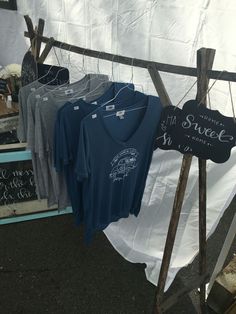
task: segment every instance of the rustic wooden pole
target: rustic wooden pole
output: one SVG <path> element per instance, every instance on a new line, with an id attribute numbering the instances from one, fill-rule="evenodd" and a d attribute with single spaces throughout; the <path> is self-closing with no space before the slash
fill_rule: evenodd
<path id="1" fill-rule="evenodd" d="M 162 304 L 161 306 L 162 308 L 163 313 L 172 307 L 179 301 L 181 297 L 186 296 L 184 295 L 189 294 L 195 290 L 200 286 L 203 281 L 209 280 L 210 276 L 211 275 L 207 274 L 206 275 L 199 277 L 196 280 L 189 283 L 187 284 L 189 285 L 182 285 L 184 286 L 180 288 L 177 293 L 173 294 L 166 299 L 165 300 Z M 198 308 L 197 309 L 198 311 Z"/>
<path id="2" fill-rule="evenodd" d="M 171 101 L 164 85 L 160 75 L 155 64 L 156 63 L 154 63 L 147 67 L 155 88 L 163 106 L 165 106 L 172 105 Z"/>
<path id="3" fill-rule="evenodd" d="M 140 59 L 123 56 L 90 49 L 69 44 L 61 41 L 56 40 L 53 42 L 53 46 L 65 50 L 75 53 L 91 57 L 98 58 L 104 60 L 112 61 L 117 63 L 129 65 L 142 68 L 147 68 L 153 64 L 155 64 L 157 70 L 161 72 L 165 72 L 174 74 L 190 76 L 197 77 L 197 69 L 190 67 L 168 64 Z M 222 81 L 227 81 L 236 82 L 236 74 L 235 72 L 208 70 L 207 73 L 208 78 L 221 80 Z M 41 38 L 42 42 L 46 43 L 51 39 L 44 36 L 38 36 Z M 25 37 L 30 37 L 29 32 L 24 32 Z"/>
<path id="4" fill-rule="evenodd" d="M 190 168 L 192 159 L 192 155 L 184 155 L 181 168 L 179 180 L 177 187 L 174 201 L 173 208 L 168 231 L 166 241 L 160 272 L 155 297 L 156 301 L 154 313 L 158 314 L 162 313 L 161 303 L 163 298 L 165 285 L 169 267 L 173 248 L 177 230 L 180 214 L 184 198 Z M 197 100 L 200 101 L 204 99 L 207 89 L 208 84 L 207 71 L 212 68 L 213 61 L 212 57 L 214 50 L 210 49 L 201 48 L 198 52 L 197 65 L 197 73 L 198 85 Z"/>
<path id="5" fill-rule="evenodd" d="M 206 172 L 206 160 L 198 159 L 199 169 L 199 276 L 205 275 L 207 271 L 206 262 L 206 193 L 207 189 Z M 197 100 L 206 106 L 206 99 L 209 80 L 207 76 L 207 70 L 212 68 L 215 55 L 215 50 L 211 49 L 205 49 L 203 48 L 197 51 L 197 61 L 198 77 L 203 77 L 198 82 L 198 91 Z M 200 286 L 200 301 L 201 313 L 204 314 L 206 313 L 206 302 L 205 304 L 206 291 L 205 280 Z"/>
<path id="6" fill-rule="evenodd" d="M 44 20 L 40 18 L 38 22 L 37 32 L 36 36 L 35 51 L 35 56 L 37 61 L 40 55 L 41 44 L 42 40 L 41 42 L 41 37 L 39 37 L 43 35 L 43 34 L 45 23 L 45 21 Z"/>
<path id="7" fill-rule="evenodd" d="M 28 38 L 29 36 L 30 40 L 34 37 L 34 31 L 33 24 L 31 19 L 28 15 L 24 15 L 24 17 L 27 27 L 29 35 Z"/>
<path id="8" fill-rule="evenodd" d="M 34 38 L 35 36 L 33 24 L 31 19 L 28 15 L 24 15 L 24 17 L 27 27 L 29 36 L 28 36 L 30 39 L 32 52 L 34 49 Z"/>

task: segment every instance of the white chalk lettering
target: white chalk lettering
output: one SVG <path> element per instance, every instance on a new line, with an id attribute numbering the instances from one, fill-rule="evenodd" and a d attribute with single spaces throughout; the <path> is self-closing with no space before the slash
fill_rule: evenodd
<path id="1" fill-rule="evenodd" d="M 10 177 L 10 173 L 5 169 L 0 169 L 0 179 L 8 179 Z"/>
<path id="2" fill-rule="evenodd" d="M 156 140 L 163 139 L 162 145 L 165 145 L 170 146 L 172 143 L 171 137 L 166 133 L 165 133 L 161 136 L 156 138 Z"/>
<path id="3" fill-rule="evenodd" d="M 35 186 L 34 177 L 35 176 L 32 176 L 29 178 L 29 182 L 31 186 Z"/>
<path id="4" fill-rule="evenodd" d="M 175 125 L 176 123 L 176 116 L 169 116 L 168 114 L 166 122 L 167 126 L 168 124 L 171 125 Z"/>
<path id="5" fill-rule="evenodd" d="M 19 189 L 21 190 L 17 193 L 18 199 L 22 199 L 29 198 L 32 196 L 31 192 L 25 189 L 26 188 L 21 188 L 23 189 Z"/>
<path id="6" fill-rule="evenodd" d="M 227 143 L 233 140 L 234 138 L 233 136 L 229 135 L 226 134 L 226 130 L 222 130 L 218 133 L 214 131 L 210 128 L 203 127 L 198 124 L 199 123 L 193 122 L 195 119 L 194 115 L 190 115 L 192 114 L 186 116 L 186 122 L 185 120 L 182 124 L 182 127 L 185 129 L 189 129 L 191 128 L 195 130 L 199 135 L 203 135 L 210 138 L 214 139 L 218 139 L 221 142 Z"/>

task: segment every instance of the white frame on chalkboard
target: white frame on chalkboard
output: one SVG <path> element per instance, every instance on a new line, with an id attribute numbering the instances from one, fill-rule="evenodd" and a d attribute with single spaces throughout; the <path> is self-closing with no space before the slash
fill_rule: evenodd
<path id="1" fill-rule="evenodd" d="M 69 207 L 59 211 L 54 207 L 47 208 L 46 200 L 37 201 L 39 200 L 30 201 L 0 206 L 0 225 L 13 223 L 43 218 L 72 213 L 72 209 Z M 23 151 L 0 152 L 0 165 L 6 163 L 10 162 L 23 161 L 31 160 L 31 153 L 28 149 Z M 1 145 L 6 147 L 5 149 L 9 148 L 9 145 Z"/>

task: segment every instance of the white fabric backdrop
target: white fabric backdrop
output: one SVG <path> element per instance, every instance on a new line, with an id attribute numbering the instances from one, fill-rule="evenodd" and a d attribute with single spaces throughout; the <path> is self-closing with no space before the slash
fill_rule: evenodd
<path id="1" fill-rule="evenodd" d="M 189 0 L 187 5 L 185 0 L 109 0 L 18 0 L 18 12 L 0 10 L 0 64 L 20 63 L 30 41 L 22 36 L 26 28 L 23 18 L 23 14 L 29 14 L 36 25 L 39 17 L 46 19 L 45 35 L 52 36 L 59 40 L 85 47 L 129 56 L 178 65 L 195 66 L 196 60 L 196 50 L 201 47 L 216 48 L 214 69 L 236 72 L 236 45 L 233 40 L 236 27 L 236 2 L 232 0 Z M 104 232 L 115 248 L 129 261 L 147 263 L 146 273 L 147 279 L 156 284 L 158 277 L 165 239 L 181 162 L 181 155 L 176 152 L 166 152 L 158 150 L 154 154 L 148 177 L 141 211 L 138 218 L 131 217 L 112 224 Z M 197 160 L 194 158 L 179 226 L 166 288 L 168 288 L 178 270 L 191 261 L 198 251 L 198 217 Z M 208 188 L 207 231 L 210 235 L 236 192 L 236 151 L 234 147 L 230 160 L 220 165 L 208 162 Z M 161 74 L 173 104 L 177 104 L 195 79 L 166 73 Z M 233 116 L 229 95 L 228 84 L 224 82 L 217 82 L 210 94 L 213 109 L 217 109 L 226 115 Z M 56 50 L 61 64 L 69 66 L 72 81 L 80 79 L 79 67 L 82 63 L 82 56 Z M 155 94 L 154 87 L 146 70 L 134 68 L 134 82 L 140 90 Z M 131 80 L 131 67 L 114 64 L 114 79 L 124 81 Z M 97 71 L 97 59 L 85 58 L 87 72 Z M 100 72 L 111 74 L 111 62 L 99 61 Z M 52 52 L 45 62 L 57 64 L 55 56 Z M 192 90 L 186 100 L 195 96 L 197 90 Z M 233 95 L 236 96 L 236 84 L 232 84 Z"/>

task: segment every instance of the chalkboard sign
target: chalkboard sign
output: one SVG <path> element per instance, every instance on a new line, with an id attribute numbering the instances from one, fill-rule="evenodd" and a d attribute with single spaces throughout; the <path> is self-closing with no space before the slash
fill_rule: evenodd
<path id="1" fill-rule="evenodd" d="M 167 150 L 173 149 L 179 151 L 184 154 L 189 153 L 203 159 L 210 159 L 217 163 L 222 163 L 228 160 L 230 156 L 231 150 L 236 144 L 236 122 L 233 118 L 224 116 L 218 110 L 211 110 L 200 104 L 195 100 L 190 100 L 184 104 L 182 110 L 173 106 L 169 106 L 163 110 L 160 126 L 156 140 L 156 147 Z"/>
<path id="2" fill-rule="evenodd" d="M 21 82 L 22 86 L 28 85 L 30 83 L 37 79 L 37 64 L 34 57 L 30 51 L 28 51 L 24 56 L 22 63 L 21 78 Z"/>
<path id="3" fill-rule="evenodd" d="M 41 64 L 36 62 L 34 57 L 30 51 L 28 51 L 24 56 L 22 63 L 21 78 L 22 87 L 23 86 L 27 85 L 30 83 L 38 79 L 41 84 L 58 85 L 69 83 L 69 71 L 67 68 L 63 67 L 45 64 Z"/>
<path id="4" fill-rule="evenodd" d="M 199 104 L 196 100 L 190 100 L 184 104 L 182 112 L 182 119 L 180 127 L 182 134 L 181 138 L 184 145 L 189 145 L 192 150 L 192 154 L 203 159 L 210 159 L 217 163 L 222 163 L 228 160 L 230 156 L 231 150 L 236 144 L 236 121 L 231 117 L 223 116 L 219 111 L 206 108 L 203 104 Z"/>
<path id="5" fill-rule="evenodd" d="M 15 162 L 4 163 L 0 164 L 0 205 L 3 205 L 17 203 L 25 201 L 36 200 L 37 196 L 35 192 L 35 185 L 33 173 L 32 165 L 31 161 L 19 161 Z"/>
<path id="6" fill-rule="evenodd" d="M 1 133 L 0 134 L 0 145 L 8 144 L 19 143 L 19 139 L 18 141 L 16 130 L 12 130 L 7 132 Z"/>
<path id="7" fill-rule="evenodd" d="M 38 81 L 42 84 L 56 85 L 60 85 L 64 84 L 69 83 L 69 71 L 67 68 L 63 67 L 45 64 L 37 63 Z"/>
<path id="8" fill-rule="evenodd" d="M 7 92 L 8 92 L 7 85 L 7 81 L 4 79 L 0 79 L 0 93 L 3 94 Z"/>
<path id="9" fill-rule="evenodd" d="M 182 132 L 180 127 L 181 123 L 182 115 L 182 111 L 180 108 L 173 106 L 168 106 L 164 108 L 162 112 L 160 125 L 156 139 L 155 144 L 155 149 L 160 148 L 164 150 L 177 150 L 182 152 L 186 154 L 187 153 L 192 153 L 192 151 L 191 146 L 190 148 L 188 144 L 182 142 L 181 138 L 182 136 Z"/>

